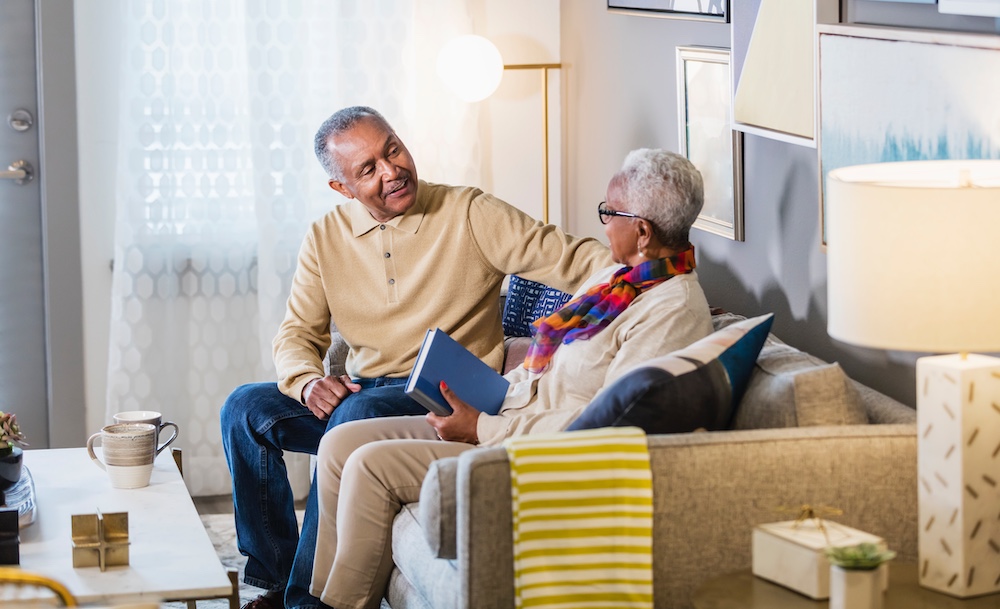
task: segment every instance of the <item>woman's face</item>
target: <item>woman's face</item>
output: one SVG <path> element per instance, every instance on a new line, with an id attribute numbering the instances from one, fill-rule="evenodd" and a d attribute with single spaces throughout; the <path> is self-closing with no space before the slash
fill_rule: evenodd
<path id="1" fill-rule="evenodd" d="M 617 263 L 633 266 L 641 262 L 638 252 L 638 246 L 637 242 L 638 234 L 635 219 L 621 216 L 612 216 L 604 228 L 609 244 L 613 260 Z M 621 190 L 613 179 L 609 185 L 606 194 L 606 204 L 609 209 L 616 211 L 627 211 Z"/>

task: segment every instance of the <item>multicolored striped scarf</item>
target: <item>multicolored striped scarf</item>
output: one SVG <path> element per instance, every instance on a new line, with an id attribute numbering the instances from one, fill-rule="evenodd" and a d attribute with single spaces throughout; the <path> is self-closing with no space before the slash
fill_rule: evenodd
<path id="1" fill-rule="evenodd" d="M 634 267 L 624 267 L 616 271 L 609 282 L 597 285 L 549 316 L 536 320 L 533 324 L 537 329 L 524 361 L 525 368 L 534 373 L 543 372 L 559 346 L 580 339 L 587 339 L 601 331 L 626 309 L 641 292 L 676 275 L 690 273 L 695 267 L 694 245 L 668 258 L 651 260 Z"/>

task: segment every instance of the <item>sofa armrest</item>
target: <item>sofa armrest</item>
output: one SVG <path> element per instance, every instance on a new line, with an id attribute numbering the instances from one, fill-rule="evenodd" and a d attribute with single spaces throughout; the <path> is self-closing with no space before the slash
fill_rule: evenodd
<path id="1" fill-rule="evenodd" d="M 687 607 L 693 592 L 708 578 L 751 566 L 751 534 L 754 524 L 790 519 L 777 508 L 806 504 L 835 506 L 845 511 L 836 521 L 883 537 L 905 563 L 917 558 L 916 438 L 915 425 L 857 425 L 849 426 L 713 432 L 655 436 L 648 438 L 654 478 L 654 587 L 657 607 Z M 502 447 L 469 451 L 458 457 L 457 483 L 457 554 L 461 583 L 458 607 L 513 607 L 513 554 L 509 463 Z"/>
<path id="2" fill-rule="evenodd" d="M 505 337 L 504 341 L 505 355 L 502 374 L 506 374 L 523 363 L 529 347 L 531 343 L 531 339 L 526 337 Z"/>
<path id="3" fill-rule="evenodd" d="M 419 501 L 419 524 L 431 552 L 437 558 L 452 559 L 456 558 L 456 525 L 455 520 L 457 495 L 456 490 L 456 479 L 458 468 L 458 456 L 438 460 L 432 463 L 422 484 Z"/>
<path id="4" fill-rule="evenodd" d="M 462 609 L 514 608 L 513 571 L 513 551 L 510 470 L 506 452 L 501 446 L 467 451 L 458 457 L 456 531 L 457 556 L 460 579 L 458 607 Z"/>

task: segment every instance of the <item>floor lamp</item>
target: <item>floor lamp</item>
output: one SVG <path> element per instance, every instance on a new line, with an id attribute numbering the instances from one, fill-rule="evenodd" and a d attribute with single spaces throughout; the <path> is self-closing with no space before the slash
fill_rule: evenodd
<path id="1" fill-rule="evenodd" d="M 860 165 L 837 169 L 828 173 L 826 217 L 827 229 L 828 331 L 831 337 L 848 343 L 885 349 L 956 354 L 921 357 L 917 362 L 918 529 L 919 577 L 923 586 L 961 598 L 1000 592 L 1000 358 L 970 353 L 971 351 L 1000 352 L 1000 238 L 995 234 L 1000 223 L 1000 160 L 944 160 Z"/>
<path id="2" fill-rule="evenodd" d="M 474 35 L 465 35 L 452 40 L 443 47 L 438 57 L 437 68 L 439 76 L 463 100 L 469 102 L 481 101 L 493 94 L 499 85 L 504 70 L 539 70 L 542 76 L 543 116 L 543 180 L 542 221 L 547 224 L 549 220 L 549 119 L 548 78 L 550 70 L 561 69 L 561 63 L 513 64 L 504 64 L 498 49 L 488 39 Z"/>

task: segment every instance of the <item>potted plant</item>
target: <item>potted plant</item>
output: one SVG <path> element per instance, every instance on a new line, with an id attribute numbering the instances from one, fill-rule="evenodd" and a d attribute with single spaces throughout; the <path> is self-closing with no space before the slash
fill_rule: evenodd
<path id="1" fill-rule="evenodd" d="M 826 548 L 825 553 L 831 564 L 830 583 L 830 609 L 880 609 L 882 605 L 882 565 L 896 556 L 896 552 L 882 548 L 873 543 L 862 543 L 858 545 Z"/>
<path id="2" fill-rule="evenodd" d="M 0 492 L 17 483 L 21 475 L 23 451 L 22 447 L 28 446 L 16 420 L 16 415 L 0 411 Z"/>

